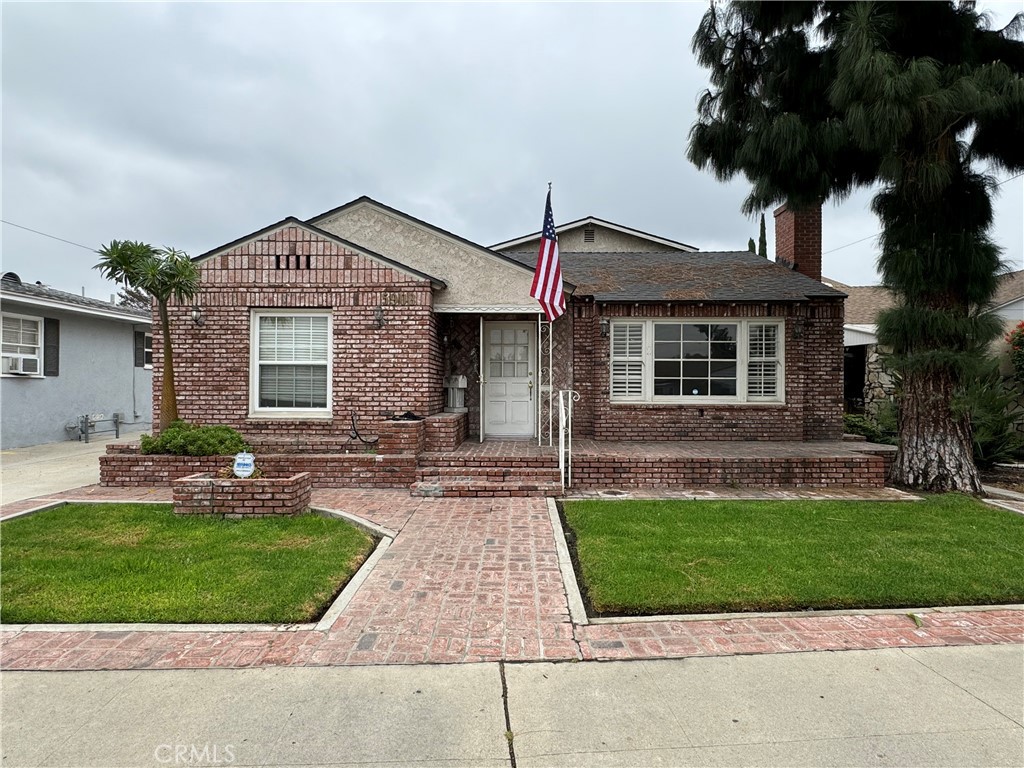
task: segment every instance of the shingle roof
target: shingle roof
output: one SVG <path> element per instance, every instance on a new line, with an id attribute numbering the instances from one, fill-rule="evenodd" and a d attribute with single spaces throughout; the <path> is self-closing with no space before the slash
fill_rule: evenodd
<path id="1" fill-rule="evenodd" d="M 804 301 L 811 297 L 841 298 L 842 292 L 747 251 L 725 252 L 695 252 L 671 251 L 639 253 L 565 253 L 560 256 L 564 278 L 576 284 L 575 295 L 593 295 L 595 300 L 612 302 L 631 301 Z M 533 253 L 508 254 L 530 265 L 537 258 Z"/>
<path id="2" fill-rule="evenodd" d="M 17 294 L 32 298 L 57 302 L 75 307 L 79 307 L 126 315 L 135 316 L 148 322 L 151 318 L 150 310 L 115 305 L 103 300 L 86 297 L 37 284 L 25 283 L 11 279 L 4 279 L 0 285 L 5 293 Z"/>
<path id="3" fill-rule="evenodd" d="M 891 292 L 883 286 L 878 285 L 866 286 L 849 286 L 825 277 L 825 283 L 846 293 L 848 297 L 845 303 L 845 323 L 856 325 L 860 324 L 871 325 L 877 323 L 877 317 L 880 312 L 893 306 L 894 302 Z M 991 306 L 998 307 L 1024 296 L 1024 269 L 1001 275 Z"/>
<path id="4" fill-rule="evenodd" d="M 878 314 L 882 311 L 891 307 L 894 303 L 891 293 L 882 286 L 849 286 L 825 277 L 825 283 L 848 294 L 845 303 L 845 323 L 855 325 L 875 325 Z"/>
<path id="5" fill-rule="evenodd" d="M 994 306 L 1000 306 L 1021 297 L 1024 297 L 1024 270 L 1019 270 L 1014 272 L 1008 273 L 1001 277 L 1000 282 L 993 300 Z"/>

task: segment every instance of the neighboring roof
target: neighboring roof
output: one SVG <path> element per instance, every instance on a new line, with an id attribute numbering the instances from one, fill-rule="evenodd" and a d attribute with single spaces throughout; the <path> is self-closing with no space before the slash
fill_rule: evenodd
<path id="1" fill-rule="evenodd" d="M 1024 297 L 1024 270 L 1007 273 L 1001 277 L 1000 282 L 992 302 L 994 307 L 997 308 L 1021 298 Z"/>
<path id="2" fill-rule="evenodd" d="M 580 227 L 590 225 L 597 225 L 663 245 L 672 247 L 682 251 L 698 251 L 696 247 L 680 242 L 665 238 L 592 216 L 588 216 L 556 227 L 556 233 L 560 233 Z M 492 249 L 506 251 L 520 245 L 540 238 L 542 232 L 538 231 L 534 233 L 492 245 Z"/>
<path id="3" fill-rule="evenodd" d="M 845 325 L 875 325 L 877 316 L 880 312 L 891 307 L 894 303 L 891 293 L 882 286 L 849 286 L 828 278 L 823 278 L 824 283 L 844 292 L 848 295 L 845 304 Z"/>
<path id="4" fill-rule="evenodd" d="M 801 301 L 811 298 L 843 298 L 844 293 L 748 251 L 722 252 L 671 251 L 636 253 L 567 253 L 560 256 L 563 273 L 576 284 L 575 295 L 592 295 L 597 301 L 616 302 L 669 301 L 715 301 L 742 302 L 765 301 Z M 511 255 L 525 261 L 536 258 L 532 253 L 516 253 Z"/>
<path id="5" fill-rule="evenodd" d="M 435 288 L 442 288 L 447 287 L 445 281 L 432 276 L 356 244 L 294 217 L 290 216 L 253 233 L 249 234 L 192 258 L 193 262 L 197 263 L 238 247 L 248 242 L 260 239 L 269 233 L 287 226 L 296 226 L 307 230 L 318 236 L 336 243 L 344 247 L 386 264 L 399 270 L 423 279 L 429 280 Z"/>
<path id="6" fill-rule="evenodd" d="M 140 324 L 151 324 L 151 310 L 119 306 L 103 300 L 90 298 L 59 290 L 37 283 L 23 283 L 15 273 L 7 272 L 0 283 L 0 295 L 6 301 L 14 301 L 39 307 L 55 309 Z"/>
<path id="7" fill-rule="evenodd" d="M 525 264 L 519 260 L 509 258 L 506 254 L 500 253 L 496 250 L 476 243 L 437 226 L 364 195 L 349 202 L 310 218 L 307 222 L 314 225 L 320 221 L 334 216 L 361 205 L 372 205 L 393 215 L 406 220 L 438 234 L 485 253 L 494 258 L 516 266 L 528 268 L 531 273 L 535 271 L 535 264 Z"/>
<path id="8" fill-rule="evenodd" d="M 845 303 L 845 324 L 850 325 L 874 325 L 880 312 L 893 306 L 894 302 L 891 292 L 883 286 L 878 285 L 868 286 L 849 286 L 825 277 L 824 282 L 846 293 L 848 297 Z M 1001 275 L 991 308 L 996 309 L 1024 297 L 1024 269 Z"/>

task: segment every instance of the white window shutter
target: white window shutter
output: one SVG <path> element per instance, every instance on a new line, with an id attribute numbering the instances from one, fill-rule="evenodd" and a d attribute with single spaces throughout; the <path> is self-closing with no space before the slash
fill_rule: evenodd
<path id="1" fill-rule="evenodd" d="M 610 394 L 612 400 L 638 400 L 643 398 L 643 344 L 644 322 L 623 322 L 611 324 L 611 381 Z"/>

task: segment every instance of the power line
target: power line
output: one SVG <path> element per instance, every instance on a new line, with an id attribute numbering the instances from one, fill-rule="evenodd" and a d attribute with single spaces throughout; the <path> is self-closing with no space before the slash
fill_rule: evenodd
<path id="1" fill-rule="evenodd" d="M 881 234 L 880 232 L 874 234 L 832 249 L 828 251 L 823 252 L 822 256 L 823 255 L 844 249 L 846 248 L 871 239 L 878 238 Z"/>
<path id="2" fill-rule="evenodd" d="M 875 234 L 826 251 L 822 255 L 835 252 L 871 239 L 878 237 L 883 233 L 879 232 Z M 1008 182 L 1024 176 L 1024 171 L 1001 181 L 993 185 L 993 187 L 997 187 Z"/>
<path id="3" fill-rule="evenodd" d="M 18 224 L 5 220 L 0 219 L 2 223 L 52 239 L 76 246 L 95 253 L 96 249 L 56 236 L 43 232 Z"/>

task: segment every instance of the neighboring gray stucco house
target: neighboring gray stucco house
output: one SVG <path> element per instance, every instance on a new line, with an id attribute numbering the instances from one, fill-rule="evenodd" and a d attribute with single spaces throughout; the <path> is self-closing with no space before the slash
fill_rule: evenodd
<path id="1" fill-rule="evenodd" d="M 121 413 L 125 425 L 143 428 L 151 424 L 152 358 L 150 310 L 133 309 L 61 291 L 39 284 L 25 284 L 15 273 L 6 273 L 0 282 L 0 314 L 2 318 L 2 357 L 0 361 L 0 397 L 3 406 L 0 421 L 0 445 L 7 449 L 78 438 L 78 430 L 65 428 L 84 415 L 103 414 L 105 419 Z"/>

